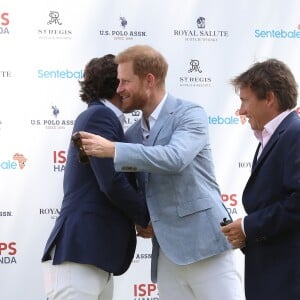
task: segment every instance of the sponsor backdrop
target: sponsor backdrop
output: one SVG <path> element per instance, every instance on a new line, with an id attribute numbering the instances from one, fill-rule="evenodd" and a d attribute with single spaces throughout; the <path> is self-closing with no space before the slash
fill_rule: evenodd
<path id="1" fill-rule="evenodd" d="M 0 118 L 0 298 L 4 300 L 45 300 L 40 259 L 45 242 L 59 212 L 62 196 L 62 182 L 66 160 L 66 153 L 74 120 L 85 107 L 79 98 L 78 80 L 82 78 L 84 66 L 91 58 L 118 52 L 134 44 L 149 44 L 163 53 L 170 65 L 167 82 L 168 92 L 201 104 L 207 111 L 217 178 L 221 188 L 224 203 L 234 219 L 244 216 L 241 200 L 243 188 L 250 173 L 252 159 L 257 143 L 245 119 L 235 114 L 240 100 L 228 82 L 231 78 L 245 70 L 254 62 L 273 57 L 284 60 L 300 81 L 300 27 L 299 0 L 238 1 L 196 0 L 177 1 L 171 0 L 133 0 L 37 1 L 31 0 L 23 1 L 11 0 L 0 2 L 0 99 L 1 103 Z M 131 267 L 125 275 L 115 278 L 115 300 L 159 300 L 158 288 L 150 280 L 151 241 L 139 238 L 136 253 Z M 243 258 L 240 251 L 236 250 L 236 263 L 243 278 Z M 126 116 L 127 128 L 140 117 L 139 111 Z M 297 108 L 300 114 L 300 104 Z"/>

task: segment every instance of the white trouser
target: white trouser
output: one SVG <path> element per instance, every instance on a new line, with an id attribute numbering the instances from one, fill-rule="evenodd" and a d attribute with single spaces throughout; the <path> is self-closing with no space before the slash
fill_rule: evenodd
<path id="1" fill-rule="evenodd" d="M 52 265 L 52 259 L 43 263 L 44 279 L 46 294 L 49 300 L 112 300 L 113 296 L 113 276 L 109 273 L 91 265 L 74 263 L 72 262 L 67 262 L 57 265 Z"/>
<path id="2" fill-rule="evenodd" d="M 167 258 L 160 249 L 159 253 L 158 264 L 157 282 L 158 286 L 160 300 L 217 300 L 225 299 L 228 300 L 239 300 L 244 299 L 241 280 L 235 264 L 233 250 L 226 251 L 226 252 L 203 260 L 198 262 L 187 265 L 176 265 Z"/>

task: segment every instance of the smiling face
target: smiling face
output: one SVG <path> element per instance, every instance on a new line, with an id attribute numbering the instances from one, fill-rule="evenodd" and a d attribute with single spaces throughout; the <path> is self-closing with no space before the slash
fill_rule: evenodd
<path id="1" fill-rule="evenodd" d="M 133 68 L 131 60 L 130 62 L 126 62 L 118 64 L 118 74 L 119 84 L 117 89 L 117 93 L 121 96 L 122 100 L 122 108 L 121 106 L 122 111 L 126 113 L 131 112 L 136 109 L 141 110 L 145 107 L 149 99 L 147 91 L 147 84 L 146 79 L 141 79 L 133 73 Z"/>
<path id="2" fill-rule="evenodd" d="M 258 99 L 256 95 L 249 86 L 240 88 L 240 93 L 241 105 L 239 110 L 239 114 L 246 116 L 250 125 L 253 130 L 262 131 L 264 127 L 272 118 L 272 110 L 270 106 L 270 100 L 266 98 L 267 99 Z"/>

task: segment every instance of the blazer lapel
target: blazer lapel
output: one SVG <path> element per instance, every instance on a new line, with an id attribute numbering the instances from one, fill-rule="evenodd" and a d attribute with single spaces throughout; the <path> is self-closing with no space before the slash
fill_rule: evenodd
<path id="1" fill-rule="evenodd" d="M 174 97 L 170 95 L 168 95 L 166 100 L 156 121 L 154 126 L 150 130 L 150 134 L 148 139 L 145 145 L 154 145 L 158 135 L 161 130 L 168 120 L 172 115 L 176 108 L 176 101 Z"/>
<path id="2" fill-rule="evenodd" d="M 143 142 L 143 137 L 141 127 L 141 119 L 137 120 L 135 124 L 129 130 L 127 134 L 125 132 L 125 137 L 127 142 L 133 143 L 137 143 L 142 144 Z"/>
<path id="3" fill-rule="evenodd" d="M 251 170 L 251 172 L 253 172 L 257 163 L 257 157 L 259 152 L 260 146 L 261 148 L 261 143 L 259 143 L 256 150 L 253 160 Z"/>
<path id="4" fill-rule="evenodd" d="M 261 165 L 268 154 L 273 148 L 279 139 L 282 133 L 283 133 L 294 117 L 294 116 L 298 117 L 296 113 L 297 112 L 291 112 L 282 122 L 275 131 L 268 142 L 265 148 L 263 149 L 261 154 L 255 164 L 255 159 L 257 156 L 259 148 L 257 148 L 253 162 L 252 171 L 252 175 L 258 167 L 260 165 Z"/>

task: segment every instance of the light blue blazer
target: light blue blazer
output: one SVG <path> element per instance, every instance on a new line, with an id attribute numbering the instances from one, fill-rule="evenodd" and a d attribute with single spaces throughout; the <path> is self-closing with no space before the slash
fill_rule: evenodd
<path id="1" fill-rule="evenodd" d="M 151 128 L 150 135 L 145 145 L 140 144 L 143 142 L 140 119 L 126 131 L 127 140 L 136 144 L 116 143 L 115 170 L 125 172 L 145 172 L 145 190 L 148 207 L 156 238 L 161 249 L 170 260 L 179 265 L 184 265 L 196 262 L 220 253 L 232 248 L 228 241 L 220 231 L 220 223 L 223 218 L 231 219 L 222 202 L 219 188 L 215 178 L 211 149 L 209 138 L 207 117 L 202 107 L 191 102 L 175 98 L 169 94 L 163 106 L 155 125 Z M 152 281 L 156 280 L 152 269 Z M 156 266 L 156 261 L 152 261 L 152 267 Z M 158 256 L 154 255 L 151 260 L 156 260 Z M 154 247 L 156 242 L 154 238 Z"/>

